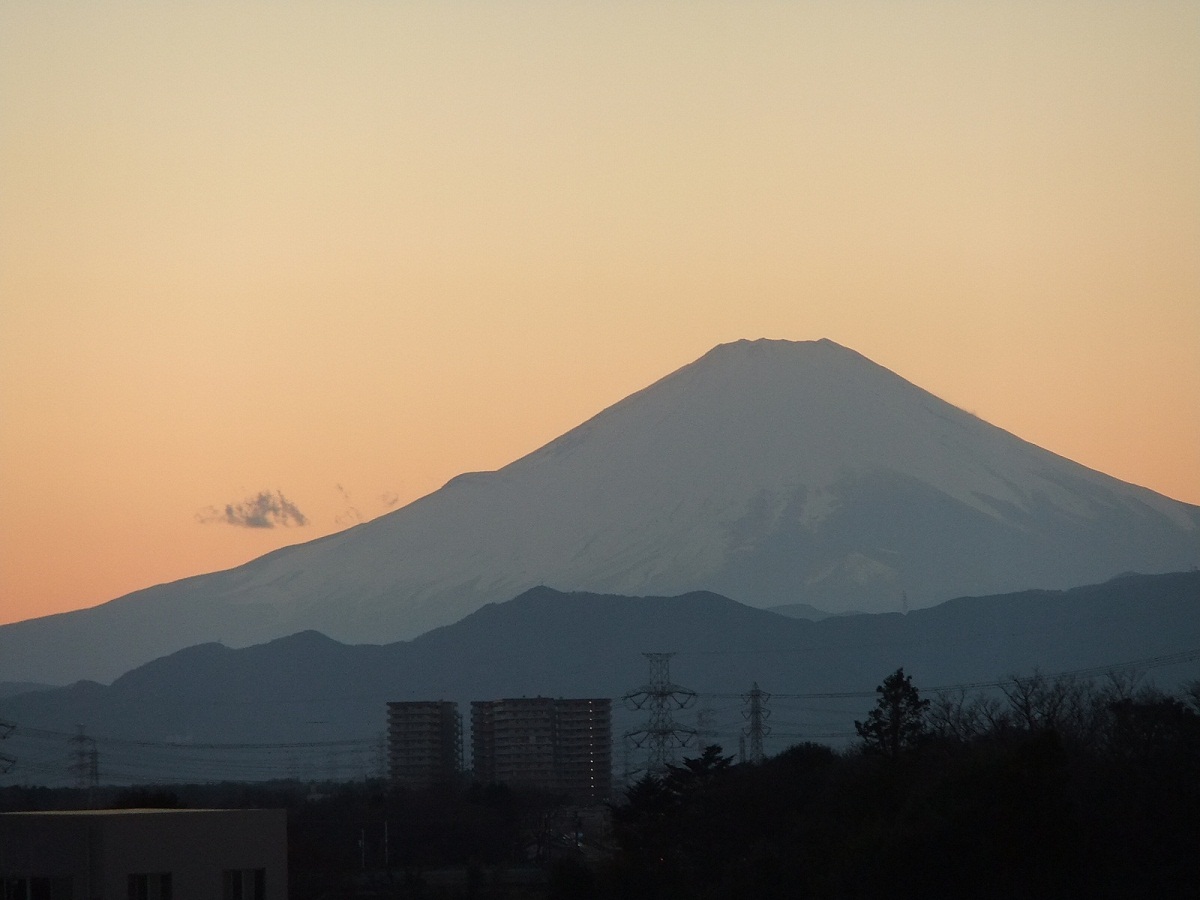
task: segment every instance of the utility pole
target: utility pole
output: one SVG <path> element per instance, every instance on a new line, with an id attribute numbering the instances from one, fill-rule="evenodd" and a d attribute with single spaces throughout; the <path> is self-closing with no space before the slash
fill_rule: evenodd
<path id="1" fill-rule="evenodd" d="M 388 748 L 386 731 L 377 731 L 375 740 L 373 766 L 366 774 L 366 779 L 374 778 L 382 780 L 387 779 L 389 774 L 388 767 Z"/>
<path id="2" fill-rule="evenodd" d="M 714 728 L 716 713 L 710 704 L 697 709 L 696 718 L 696 736 L 699 747 L 707 746 L 712 738 L 717 737 L 717 732 Z"/>
<path id="3" fill-rule="evenodd" d="M 336 783 L 340 777 L 340 769 L 338 753 L 334 748 L 328 748 L 326 756 L 326 774 L 329 781 Z"/>
<path id="4" fill-rule="evenodd" d="M 754 764 L 761 764 L 764 758 L 763 745 L 763 738 L 770 733 L 770 728 L 764 724 L 769 715 L 769 711 L 764 708 L 771 695 L 759 689 L 758 683 L 754 681 L 750 692 L 742 698 L 748 703 L 748 708 L 744 715 L 749 723 L 743 733 L 749 740 L 749 751 L 748 760 L 743 753 L 743 759 Z"/>
<path id="5" fill-rule="evenodd" d="M 649 719 L 642 728 L 625 732 L 624 736 L 636 748 L 647 748 L 646 773 L 659 776 L 674 762 L 676 749 L 687 747 L 696 736 L 696 730 L 682 726 L 674 721 L 672 712 L 690 707 L 696 700 L 696 692 L 675 684 L 670 680 L 669 661 L 675 653 L 643 653 L 649 663 L 650 674 L 649 683 L 626 695 L 623 699 L 629 709 L 649 712 Z"/>

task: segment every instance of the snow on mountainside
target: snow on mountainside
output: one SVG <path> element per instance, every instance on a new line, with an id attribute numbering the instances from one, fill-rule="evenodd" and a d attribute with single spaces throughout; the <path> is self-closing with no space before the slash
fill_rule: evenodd
<path id="1" fill-rule="evenodd" d="M 236 569 L 152 588 L 91 610 L 0 628 L 0 678 L 62 680 L 62 666 L 73 657 L 82 661 L 70 676 L 110 677 L 156 655 L 209 639 L 240 646 L 311 628 L 345 642 L 405 639 L 542 583 L 566 590 L 665 595 L 709 589 L 759 607 L 804 602 L 830 611 L 916 609 L 960 595 L 1072 586 L 1131 570 L 1161 573 L 1200 564 L 1200 509 L 1095 472 L 1033 445 L 942 401 L 835 342 L 741 341 L 720 347 L 497 472 L 470 473 L 398 511 L 339 534 L 270 554 Z"/>

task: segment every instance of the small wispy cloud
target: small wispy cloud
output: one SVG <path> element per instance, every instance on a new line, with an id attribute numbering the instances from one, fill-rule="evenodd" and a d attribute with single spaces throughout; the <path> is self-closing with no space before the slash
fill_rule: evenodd
<path id="1" fill-rule="evenodd" d="M 209 506 L 197 514 L 196 519 L 203 524 L 225 524 L 247 528 L 266 528 L 300 526 L 308 525 L 309 519 L 279 491 L 261 491 L 256 495 L 240 502 L 227 504 L 222 507 Z"/>

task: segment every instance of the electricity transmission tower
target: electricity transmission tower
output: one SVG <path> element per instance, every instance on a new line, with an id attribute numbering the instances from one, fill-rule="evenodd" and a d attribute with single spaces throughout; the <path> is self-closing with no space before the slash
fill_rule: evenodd
<path id="1" fill-rule="evenodd" d="M 95 739 L 86 735 L 83 724 L 78 724 L 78 734 L 69 739 L 73 746 L 71 770 L 75 776 L 75 786 L 80 789 L 92 789 L 98 787 L 99 782 L 98 759 L 98 751 Z"/>
<path id="2" fill-rule="evenodd" d="M 689 746 L 697 731 L 674 722 L 672 712 L 690 707 L 696 701 L 696 693 L 671 682 L 668 662 L 674 653 L 643 653 L 649 662 L 650 676 L 648 683 L 635 691 L 625 695 L 623 699 L 628 709 L 648 712 L 649 719 L 642 728 L 625 732 L 624 737 L 637 749 L 645 748 L 647 752 L 646 773 L 654 775 L 662 774 L 675 760 L 675 750 Z"/>
<path id="3" fill-rule="evenodd" d="M 0 752 L 0 774 L 5 774 L 9 772 L 16 763 L 16 758 Z M 14 725 L 3 720 L 0 720 L 0 740 L 7 738 L 10 733 L 15 729 Z"/>
<path id="4" fill-rule="evenodd" d="M 749 739 L 748 757 L 743 753 L 743 759 L 754 764 L 760 764 L 764 759 L 763 738 L 770 733 L 770 728 L 764 723 L 771 713 L 765 707 L 766 702 L 770 699 L 770 695 L 759 688 L 755 681 L 749 693 L 743 696 L 743 700 L 748 704 L 748 708 L 743 714 L 747 720 L 747 726 L 742 733 Z"/>

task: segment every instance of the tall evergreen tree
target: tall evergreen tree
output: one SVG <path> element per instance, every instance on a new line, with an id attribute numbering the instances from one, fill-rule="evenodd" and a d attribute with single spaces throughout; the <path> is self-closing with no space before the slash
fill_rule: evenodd
<path id="1" fill-rule="evenodd" d="M 899 668 L 875 689 L 879 696 L 876 706 L 869 714 L 865 722 L 855 721 L 855 727 L 866 751 L 880 754 L 889 759 L 899 758 L 901 754 L 921 743 L 928 734 L 927 711 L 931 702 L 920 697 L 917 688 L 912 685 L 911 677 L 904 674 L 903 668 Z"/>

